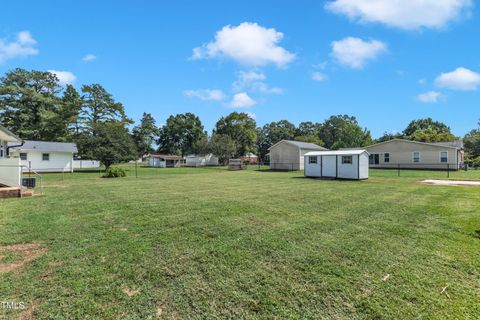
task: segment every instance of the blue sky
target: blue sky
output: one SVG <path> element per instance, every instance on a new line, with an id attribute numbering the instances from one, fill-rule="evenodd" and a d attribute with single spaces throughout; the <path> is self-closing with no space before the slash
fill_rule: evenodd
<path id="1" fill-rule="evenodd" d="M 302 121 L 321 121 L 334 114 L 352 114 L 377 137 L 383 133 L 403 130 L 411 119 L 430 117 L 447 123 L 456 135 L 463 135 L 476 126 L 480 116 L 479 94 L 480 84 L 480 25 L 476 3 L 468 0 L 385 0 L 209 1 L 180 1 L 10 1 L 2 5 L 2 18 L 0 22 L 0 73 L 19 67 L 30 69 L 63 71 L 58 75 L 66 82 L 72 82 L 77 88 L 83 84 L 100 83 L 126 106 L 127 114 L 137 121 L 143 112 L 151 112 L 161 125 L 170 114 L 193 112 L 199 116 L 207 129 L 211 130 L 220 117 L 235 110 L 253 114 L 259 125 L 284 118 L 296 124 Z"/>

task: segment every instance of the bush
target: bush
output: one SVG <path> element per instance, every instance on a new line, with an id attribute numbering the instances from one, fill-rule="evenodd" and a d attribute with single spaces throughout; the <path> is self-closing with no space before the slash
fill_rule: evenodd
<path id="1" fill-rule="evenodd" d="M 126 170 L 122 168 L 118 167 L 110 167 L 112 168 L 108 168 L 105 173 L 102 177 L 105 178 L 113 178 L 126 177 Z"/>
<path id="2" fill-rule="evenodd" d="M 465 160 L 465 162 L 470 168 L 474 168 L 476 169 L 480 168 L 480 157 L 475 157 L 477 158 L 473 158 Z"/>

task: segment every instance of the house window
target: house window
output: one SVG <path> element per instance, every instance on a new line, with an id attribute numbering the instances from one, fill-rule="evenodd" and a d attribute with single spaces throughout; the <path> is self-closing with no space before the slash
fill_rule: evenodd
<path id="1" fill-rule="evenodd" d="M 421 162 L 421 153 L 419 152 L 413 152 L 413 161 L 414 163 L 418 163 Z"/>
<path id="2" fill-rule="evenodd" d="M 45 161 L 49 161 L 50 159 L 50 154 L 48 153 L 43 153 L 42 156 L 42 160 Z"/>
<path id="3" fill-rule="evenodd" d="M 384 156 L 384 161 L 385 163 L 389 163 L 390 161 L 390 155 L 389 153 L 385 153 Z"/>
<path id="4" fill-rule="evenodd" d="M 20 158 L 22 161 L 26 161 L 27 159 L 27 153 L 20 153 Z"/>
<path id="5" fill-rule="evenodd" d="M 352 164 L 353 160 L 353 157 L 351 156 L 342 156 L 342 164 Z"/>
<path id="6" fill-rule="evenodd" d="M 317 164 L 318 158 L 315 156 L 309 156 L 309 160 L 308 163 L 311 164 Z"/>
<path id="7" fill-rule="evenodd" d="M 444 151 L 446 152 L 440 152 L 440 159 L 441 163 L 447 163 L 448 161 L 448 152 Z"/>

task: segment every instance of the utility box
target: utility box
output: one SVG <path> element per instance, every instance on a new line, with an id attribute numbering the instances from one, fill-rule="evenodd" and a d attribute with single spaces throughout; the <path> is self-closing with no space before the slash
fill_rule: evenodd
<path id="1" fill-rule="evenodd" d="M 36 178 L 28 177 L 30 178 L 22 178 L 22 186 L 28 188 L 32 189 L 36 187 Z"/>

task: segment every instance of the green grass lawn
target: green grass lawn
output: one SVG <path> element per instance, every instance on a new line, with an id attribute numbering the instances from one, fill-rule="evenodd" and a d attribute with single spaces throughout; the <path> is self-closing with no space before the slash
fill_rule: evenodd
<path id="1" fill-rule="evenodd" d="M 209 319 L 239 318 L 282 319 L 480 319 L 480 188 L 419 185 L 416 181 L 422 178 L 445 178 L 446 172 L 402 171 L 400 179 L 394 170 L 372 170 L 368 181 L 335 181 L 306 179 L 301 172 L 275 172 L 250 170 L 233 172 L 220 168 L 138 169 L 138 179 L 131 168 L 128 178 L 102 180 L 96 172 L 86 172 L 63 175 L 45 175 L 45 196 L 0 201 L 0 253 L 3 257 L 0 265 L 22 261 L 21 253 L 7 252 L 6 245 L 32 243 L 39 248 L 23 254 L 37 254 L 37 258 L 12 271 L 0 273 L 0 301 L 24 301 L 27 307 L 25 311 L 0 309 L 0 317 L 14 318 L 31 314 L 38 319 L 179 319 L 186 318 Z M 451 178 L 480 179 L 480 171 L 452 173 Z"/>

